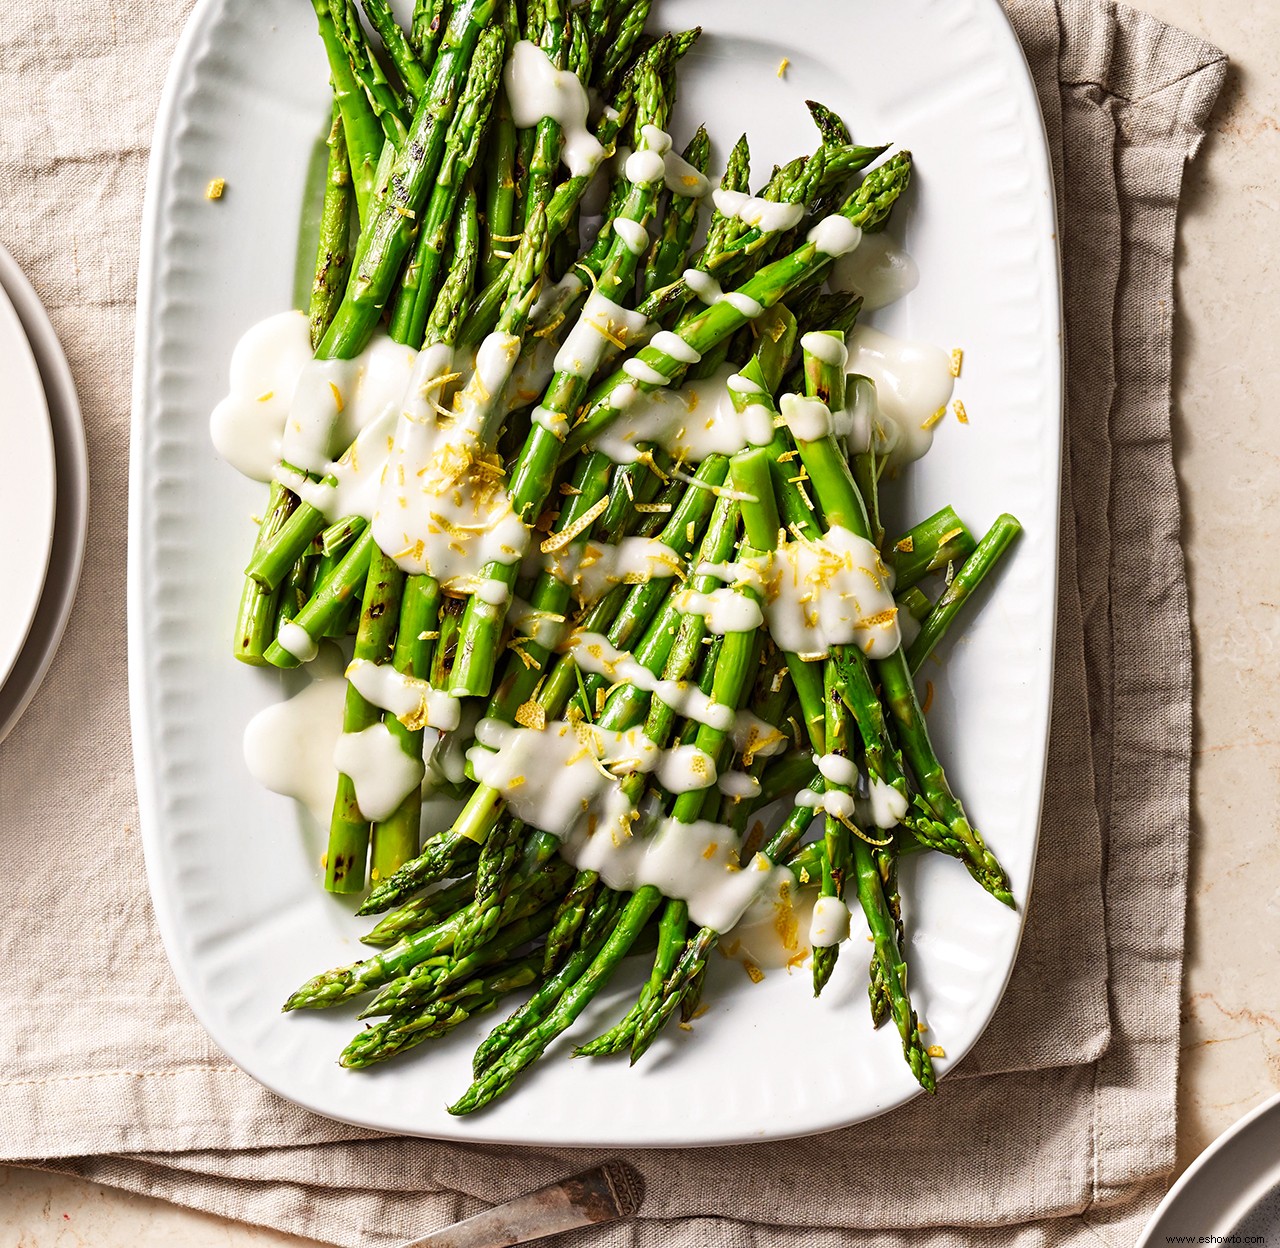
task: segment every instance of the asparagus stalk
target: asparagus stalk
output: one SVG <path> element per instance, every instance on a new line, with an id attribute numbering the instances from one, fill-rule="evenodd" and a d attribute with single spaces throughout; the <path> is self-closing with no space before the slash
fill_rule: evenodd
<path id="1" fill-rule="evenodd" d="M 357 80 L 352 62 L 340 37 L 331 0 L 312 0 L 328 59 L 335 100 L 343 122 L 343 138 L 347 147 L 353 192 L 362 226 L 367 222 L 377 166 L 383 145 L 383 132 L 363 87 Z M 344 0 L 333 0 L 340 10 Z"/>
<path id="2" fill-rule="evenodd" d="M 957 615 L 985 577 L 1005 553 L 1021 531 L 1021 524 L 1008 513 L 999 516 L 960 568 L 933 608 L 924 619 L 920 632 L 907 650 L 906 658 L 912 674 L 916 673 L 946 632 Z"/>
<path id="3" fill-rule="evenodd" d="M 478 41 L 463 92 L 446 134 L 444 153 L 421 222 L 412 258 L 406 268 L 392 313 L 390 329 L 392 339 L 414 345 L 422 343 L 425 326 L 436 299 L 452 220 L 466 177 L 475 164 L 501 74 L 505 49 L 504 35 L 500 27 L 488 27 Z"/>
<path id="4" fill-rule="evenodd" d="M 949 564 L 958 564 L 967 558 L 975 548 L 975 539 L 951 506 L 946 506 L 910 529 L 884 552 L 884 561 L 895 573 L 894 586 L 896 592 L 902 592 L 915 586 L 930 573 L 945 570 Z"/>
<path id="5" fill-rule="evenodd" d="M 412 110 L 425 92 L 427 85 L 427 76 L 418 52 L 392 12 L 387 0 L 360 0 L 364 11 L 379 37 L 403 84 L 406 104 Z"/>
<path id="6" fill-rule="evenodd" d="M 339 773 L 325 861 L 325 887 L 329 892 L 350 893 L 362 891 L 365 885 L 370 829 L 370 823 L 359 808 L 354 783 L 349 775 Z M 363 605 L 354 658 L 375 662 L 386 662 L 391 656 L 397 616 L 394 608 L 404 577 L 394 560 L 375 550 L 366 582 Z M 343 733 L 359 733 L 380 721 L 380 712 L 368 703 L 353 686 L 348 686 L 344 708 Z"/>
<path id="7" fill-rule="evenodd" d="M 350 265 L 349 226 L 353 196 L 350 163 L 344 140 L 342 116 L 335 103 L 333 119 L 327 141 L 328 159 L 320 224 L 318 252 L 309 308 L 311 342 L 313 350 L 322 338 L 341 298 Z"/>
<path id="8" fill-rule="evenodd" d="M 485 969 L 474 978 L 428 1004 L 400 1012 L 360 1033 L 345 1048 L 339 1058 L 340 1065 L 350 1069 L 363 1069 L 413 1048 L 429 1039 L 438 1038 L 475 1015 L 493 1009 L 505 995 L 536 982 L 539 977 L 535 958 L 526 956 L 494 969 Z"/>

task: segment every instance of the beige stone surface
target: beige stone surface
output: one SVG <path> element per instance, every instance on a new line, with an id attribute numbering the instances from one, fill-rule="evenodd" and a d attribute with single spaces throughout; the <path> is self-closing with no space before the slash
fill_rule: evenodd
<path id="1" fill-rule="evenodd" d="M 1275 669 L 1280 657 L 1280 444 L 1272 435 L 1280 393 L 1280 18 L 1275 6 L 1227 0 L 1144 0 L 1147 11 L 1206 37 L 1226 51 L 1233 62 L 1205 147 L 1189 174 L 1181 233 L 1175 344 L 1175 433 L 1184 504 L 1197 672 L 1192 875 L 1178 1132 L 1180 1169 L 1244 1112 L 1280 1089 L 1280 842 L 1275 825 L 1280 803 L 1280 703 Z M 0 1243 L 21 1248 L 156 1248 L 281 1248 L 305 1242 L 61 1177 L 0 1166 Z"/>

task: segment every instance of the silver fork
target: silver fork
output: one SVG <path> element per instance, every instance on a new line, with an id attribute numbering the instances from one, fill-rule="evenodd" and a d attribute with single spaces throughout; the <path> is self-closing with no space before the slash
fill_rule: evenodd
<path id="1" fill-rule="evenodd" d="M 526 1243 L 557 1233 L 634 1216 L 644 1197 L 644 1182 L 640 1173 L 625 1161 L 613 1160 L 492 1208 L 463 1221 L 401 1246 L 401 1248 L 503 1248 Z"/>

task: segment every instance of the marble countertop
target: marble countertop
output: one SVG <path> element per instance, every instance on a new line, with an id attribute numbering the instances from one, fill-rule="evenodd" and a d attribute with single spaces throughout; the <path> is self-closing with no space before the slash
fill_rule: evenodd
<path id="1" fill-rule="evenodd" d="M 1189 569 L 1196 668 L 1192 875 L 1182 1019 L 1182 1066 L 1178 1103 L 1178 1157 L 1181 1170 L 1228 1125 L 1280 1088 L 1280 843 L 1274 826 L 1280 804 L 1280 706 L 1272 664 L 1280 658 L 1280 540 L 1280 454 L 1269 431 L 1280 382 L 1280 350 L 1274 335 L 1280 316 L 1280 68 L 1280 10 L 1228 0 L 1140 0 L 1141 7 L 1222 47 L 1233 61 L 1204 146 L 1188 175 L 1180 235 L 1174 351 L 1174 423 Z M 185 1248 L 278 1248 L 303 1241 L 62 1177 L 0 1166 L 0 1242 L 23 1248 L 178 1246 Z"/>

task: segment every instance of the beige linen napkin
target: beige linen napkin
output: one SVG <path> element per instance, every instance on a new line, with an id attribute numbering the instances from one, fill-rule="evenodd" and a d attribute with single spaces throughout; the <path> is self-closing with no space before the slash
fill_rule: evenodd
<path id="1" fill-rule="evenodd" d="M 1033 904 L 1015 978 L 988 1035 L 935 1098 L 829 1136 L 770 1145 L 638 1155 L 651 1192 L 637 1224 L 595 1234 L 599 1245 L 813 1246 L 1130 1243 L 1173 1159 L 1173 1126 L 1187 849 L 1191 674 L 1178 501 L 1170 450 L 1169 387 L 1173 248 L 1180 179 L 1221 83 L 1225 61 L 1215 49 L 1126 8 L 1081 0 L 1011 0 L 1008 6 L 1037 82 L 1057 169 L 1070 352 L 1053 755 Z M 48 683 L 0 753 L 0 833 L 10 912 L 0 936 L 0 1159 L 35 1164 L 343 1245 L 390 1244 L 552 1179 L 598 1154 L 458 1145 L 383 1137 L 313 1116 L 268 1094 L 216 1051 L 179 996 L 153 926 L 137 836 L 125 697 L 124 570 L 129 381 L 138 223 L 153 110 L 188 0 L 121 0 L 105 21 L 100 5 L 38 0 L 0 31 L 0 91 L 23 104 L 0 129 L 0 234 L 48 304 L 78 379 L 88 430 L 93 491 L 89 553 L 78 607 Z"/>

